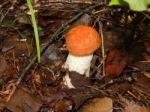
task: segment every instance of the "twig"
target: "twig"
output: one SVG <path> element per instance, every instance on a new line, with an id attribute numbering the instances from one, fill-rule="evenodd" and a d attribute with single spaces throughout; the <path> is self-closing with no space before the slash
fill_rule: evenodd
<path id="1" fill-rule="evenodd" d="M 101 35 L 101 44 L 102 42 L 101 49 L 102 53 L 103 67 L 103 72 L 102 77 L 106 76 L 105 75 L 105 60 L 106 56 L 105 56 L 104 43 L 103 31 L 103 27 L 101 21 L 100 20 L 98 21 L 99 25 L 99 31 Z"/>
<path id="2" fill-rule="evenodd" d="M 10 7 L 6 12 L 0 19 L 0 23 L 2 23 L 2 22 L 8 13 L 9 13 L 10 9 Z"/>
<path id="3" fill-rule="evenodd" d="M 94 4 L 98 3 L 98 2 L 86 0 L 83 1 L 79 0 L 54 0 L 52 1 L 48 1 L 48 3 L 62 3 L 67 4 L 65 3 L 70 4 Z"/>
<path id="4" fill-rule="evenodd" d="M 4 2 L 0 7 L 1 8 L 5 5 L 9 3 L 11 3 L 11 5 L 8 9 L 4 15 L 3 13 L 3 15 L 0 19 L 0 23 L 2 23 L 7 14 L 12 10 L 12 8 L 15 4 L 15 2 L 12 2 L 12 4 L 9 0 L 8 2 Z"/>
<path id="5" fill-rule="evenodd" d="M 108 95 L 107 92 L 109 91 L 105 90 L 102 90 L 99 88 L 95 86 L 86 85 L 82 85 L 88 88 L 92 89 L 101 93 L 106 96 Z"/>
<path id="6" fill-rule="evenodd" d="M 0 11 L 1 9 L 2 8 L 10 2 L 8 1 L 3 2 L 5 3 L 0 4 Z"/>
<path id="7" fill-rule="evenodd" d="M 100 64 L 96 67 L 94 67 L 92 72 L 90 73 L 90 77 L 91 76 L 97 71 L 100 69 L 103 63 L 103 60 L 101 60 Z M 100 77 L 100 79 L 101 79 L 101 78 Z"/>
<path id="8" fill-rule="evenodd" d="M 144 63 L 150 63 L 150 59 L 148 60 L 139 61 L 139 62 Z"/>
<path id="9" fill-rule="evenodd" d="M 139 100 L 138 96 L 134 95 L 135 94 L 130 91 L 128 91 L 126 92 L 134 98 L 138 100 Z"/>
<path id="10" fill-rule="evenodd" d="M 68 26 L 66 25 L 68 25 L 77 19 L 79 19 L 77 18 L 84 14 L 84 12 L 86 12 L 95 8 L 99 6 L 104 6 L 107 4 L 105 3 L 98 3 L 100 4 L 93 5 L 85 9 L 81 12 L 76 15 L 71 19 L 60 27 L 51 37 L 49 41 L 46 46 L 42 49 L 41 50 L 41 55 L 45 52 L 48 47 L 55 39 L 58 33 L 66 27 Z M 37 59 L 36 54 L 32 59 L 30 63 L 26 66 L 20 75 L 20 76 L 15 85 L 15 86 L 11 92 L 7 99 L 7 103 L 8 102 L 14 93 L 20 83 L 28 70 L 30 69 Z"/>

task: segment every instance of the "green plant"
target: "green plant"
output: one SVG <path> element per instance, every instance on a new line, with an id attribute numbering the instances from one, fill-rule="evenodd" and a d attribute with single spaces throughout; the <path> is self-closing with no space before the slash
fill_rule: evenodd
<path id="1" fill-rule="evenodd" d="M 38 62 L 40 63 L 40 56 L 41 58 L 40 53 L 40 44 L 38 30 L 38 26 L 37 25 L 35 16 L 33 8 L 31 2 L 31 0 L 27 0 L 27 4 L 30 12 L 31 14 L 31 19 L 34 30 L 35 38 L 36 43 L 37 53 Z"/>
<path id="2" fill-rule="evenodd" d="M 150 0 L 111 0 L 109 4 L 110 6 L 117 5 L 122 5 L 126 6 L 129 5 L 130 9 L 136 11 L 146 11 L 147 10 L 149 5 L 150 5 Z"/>

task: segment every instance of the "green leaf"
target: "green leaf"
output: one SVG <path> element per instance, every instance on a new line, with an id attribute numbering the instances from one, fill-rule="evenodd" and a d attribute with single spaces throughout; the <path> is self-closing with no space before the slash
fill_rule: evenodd
<path id="1" fill-rule="evenodd" d="M 109 6 L 118 5 L 129 5 L 127 3 L 122 0 L 111 0 L 109 4 Z"/>
<path id="2" fill-rule="evenodd" d="M 130 9 L 136 11 L 143 11 L 147 10 L 147 9 L 150 4 L 150 0 L 111 0 L 111 2 L 109 4 L 110 6 L 115 5 L 125 5 L 125 6 L 129 5 Z"/>
<path id="3" fill-rule="evenodd" d="M 134 10 L 135 11 L 143 11 L 147 10 L 148 5 L 150 4 L 150 0 L 123 0 L 126 1 L 129 5 L 130 9 Z"/>

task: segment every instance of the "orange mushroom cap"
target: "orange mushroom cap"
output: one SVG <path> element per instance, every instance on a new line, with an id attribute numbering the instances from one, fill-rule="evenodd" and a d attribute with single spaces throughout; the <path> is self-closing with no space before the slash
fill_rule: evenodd
<path id="1" fill-rule="evenodd" d="M 69 52 L 70 53 L 74 55 L 81 56 L 92 54 L 95 50 L 99 48 L 101 43 L 101 39 L 97 31 L 93 28 L 89 26 L 83 25 L 79 25 L 75 27 L 71 29 L 70 29 L 66 35 L 66 46 Z"/>

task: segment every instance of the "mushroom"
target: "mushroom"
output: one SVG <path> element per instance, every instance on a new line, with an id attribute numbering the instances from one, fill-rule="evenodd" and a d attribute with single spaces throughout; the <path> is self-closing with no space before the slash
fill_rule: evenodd
<path id="1" fill-rule="evenodd" d="M 93 28 L 89 26 L 83 25 L 78 25 L 69 30 L 67 34 L 66 35 L 66 45 L 67 49 L 69 52 L 68 56 L 65 63 L 64 68 L 68 69 L 70 71 L 74 71 L 80 74 L 85 74 L 87 78 L 88 76 L 89 78 L 90 69 L 91 59 L 92 61 L 94 51 L 98 49 L 99 48 L 101 43 L 101 39 L 97 31 Z M 71 82 L 71 80 L 67 74 L 64 78 L 65 84 L 70 88 L 74 88 L 74 87 Z"/>

